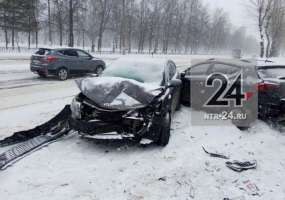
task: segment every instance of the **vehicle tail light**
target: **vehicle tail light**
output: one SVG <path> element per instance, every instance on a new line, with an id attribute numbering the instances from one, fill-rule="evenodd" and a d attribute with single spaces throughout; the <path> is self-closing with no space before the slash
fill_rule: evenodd
<path id="1" fill-rule="evenodd" d="M 262 83 L 258 83 L 257 85 L 257 89 L 259 92 L 263 92 L 270 91 L 274 89 L 278 89 L 279 88 L 279 84 L 270 83 L 266 83 L 264 82 Z"/>
<path id="2" fill-rule="evenodd" d="M 47 63 L 55 62 L 57 59 L 55 56 L 47 56 L 46 59 Z"/>

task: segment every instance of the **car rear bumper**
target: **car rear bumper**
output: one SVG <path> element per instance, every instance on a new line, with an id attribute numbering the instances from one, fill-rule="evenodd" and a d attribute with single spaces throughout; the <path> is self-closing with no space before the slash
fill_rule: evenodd
<path id="1" fill-rule="evenodd" d="M 56 75 L 56 70 L 49 69 L 47 68 L 49 67 L 45 66 L 31 65 L 30 68 L 31 72 L 39 74 L 50 75 Z"/>
<path id="2" fill-rule="evenodd" d="M 45 66 L 31 65 L 30 68 L 31 71 L 35 73 L 48 75 L 48 71 L 46 67 Z"/>

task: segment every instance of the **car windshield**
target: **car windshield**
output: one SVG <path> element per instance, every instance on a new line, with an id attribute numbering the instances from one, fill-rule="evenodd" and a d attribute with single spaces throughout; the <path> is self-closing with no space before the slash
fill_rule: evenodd
<path id="1" fill-rule="evenodd" d="M 142 83 L 150 83 L 161 84 L 163 80 L 164 66 L 164 62 L 150 59 L 143 60 L 137 59 L 138 60 L 119 59 L 106 68 L 107 69 L 103 72 L 102 76 L 113 77 L 119 77 L 123 78 L 132 79 Z"/>
<path id="2" fill-rule="evenodd" d="M 261 78 L 284 78 L 285 76 L 285 66 L 279 66 L 275 67 L 263 67 L 259 69 L 258 70 L 258 74 L 259 74 Z"/>

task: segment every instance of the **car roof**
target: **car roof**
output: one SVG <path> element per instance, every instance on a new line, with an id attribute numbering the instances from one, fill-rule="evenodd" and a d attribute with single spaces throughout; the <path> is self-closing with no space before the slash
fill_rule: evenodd
<path id="1" fill-rule="evenodd" d="M 68 50 L 78 50 L 85 51 L 85 50 L 77 48 L 67 48 L 69 47 L 61 48 L 49 48 L 41 47 L 37 49 L 42 50 L 40 49 L 45 50 L 53 50 L 57 51 Z"/>
<path id="2" fill-rule="evenodd" d="M 84 50 L 76 48 L 55 48 L 54 50 L 58 51 L 67 50 L 77 50 L 84 51 Z"/>
<path id="3" fill-rule="evenodd" d="M 285 58 L 274 58 L 264 59 L 260 58 L 262 59 L 256 59 L 257 67 L 272 67 L 285 66 Z"/>
<path id="4" fill-rule="evenodd" d="M 51 48 L 41 47 L 37 49 L 41 50 L 39 49 L 48 50 L 54 50 L 58 51 L 63 50 L 78 50 L 85 51 L 85 50 L 77 48 L 66 47 L 64 48 Z"/>
<path id="5" fill-rule="evenodd" d="M 241 67 L 249 67 L 254 65 L 254 61 L 249 59 L 239 59 L 229 58 L 231 59 L 225 58 L 211 58 L 206 60 L 205 60 L 198 63 L 194 63 L 196 64 L 192 66 L 194 66 L 201 65 L 199 64 L 214 63 L 212 64 L 216 63 L 219 63 L 231 65 Z"/>

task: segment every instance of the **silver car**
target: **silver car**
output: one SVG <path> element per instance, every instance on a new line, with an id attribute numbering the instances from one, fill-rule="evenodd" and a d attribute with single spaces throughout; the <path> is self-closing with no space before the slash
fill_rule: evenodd
<path id="1" fill-rule="evenodd" d="M 105 62 L 99 59 L 95 58 L 85 51 L 79 49 L 65 48 L 56 49 L 40 48 L 36 53 L 32 55 L 31 60 L 30 67 L 31 71 L 37 74 L 42 77 L 46 77 L 50 75 L 55 75 L 61 80 L 66 80 L 71 75 L 81 75 L 89 73 L 93 73 L 100 74 L 105 68 Z"/>

